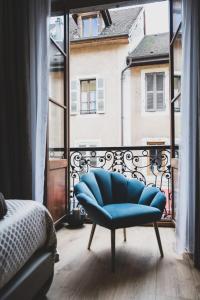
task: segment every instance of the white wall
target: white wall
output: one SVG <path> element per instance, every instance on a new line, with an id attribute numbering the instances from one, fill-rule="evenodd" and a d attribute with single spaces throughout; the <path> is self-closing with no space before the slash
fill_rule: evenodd
<path id="1" fill-rule="evenodd" d="M 144 37 L 145 29 L 144 13 L 144 9 L 143 8 L 137 17 L 136 21 L 133 24 L 129 32 L 129 52 L 132 52 L 137 46 L 143 38 Z"/>

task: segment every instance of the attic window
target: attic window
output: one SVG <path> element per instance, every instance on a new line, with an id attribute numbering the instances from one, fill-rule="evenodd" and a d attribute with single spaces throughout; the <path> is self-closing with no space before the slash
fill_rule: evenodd
<path id="1" fill-rule="evenodd" d="M 99 19 L 97 15 L 94 15 L 90 16 L 82 17 L 82 35 L 84 38 L 96 36 L 99 34 Z"/>

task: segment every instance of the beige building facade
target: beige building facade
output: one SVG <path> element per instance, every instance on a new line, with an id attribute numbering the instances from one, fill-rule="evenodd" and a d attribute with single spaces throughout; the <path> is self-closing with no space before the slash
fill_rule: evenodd
<path id="1" fill-rule="evenodd" d="M 103 39 L 99 39 L 72 41 L 70 51 L 70 69 L 72 94 L 74 90 L 72 86 L 76 86 L 76 100 L 77 104 L 75 112 L 71 111 L 70 118 L 71 125 L 70 138 L 71 147 L 98 146 L 123 146 L 136 146 L 160 143 L 170 144 L 170 121 L 169 98 L 169 65 L 168 61 L 153 64 L 148 62 L 141 66 L 131 67 L 124 72 L 124 76 L 122 76 L 122 70 L 127 66 L 126 61 L 126 57 L 138 46 L 145 36 L 144 19 L 144 10 L 142 9 L 131 28 L 131 39 L 129 35 L 123 37 L 115 36 Z M 96 80 L 96 93 L 98 94 L 98 80 L 103 81 L 103 109 L 94 113 L 81 113 L 81 82 L 85 80 L 92 80 Z M 146 92 L 145 75 L 149 73 L 163 73 L 164 110 L 146 111 Z M 70 98 L 72 102 L 73 94 Z M 98 95 L 96 101 L 98 102 Z"/>
<path id="2" fill-rule="evenodd" d="M 134 146 L 170 144 L 170 116 L 169 93 L 169 38 L 167 33 L 149 36 L 145 36 L 145 12 L 143 7 L 124 9 L 108 12 L 110 25 L 106 27 L 105 16 L 99 12 L 90 14 L 82 14 L 71 17 L 70 71 L 70 147 L 91 147 Z M 59 76 L 64 76 L 59 71 L 51 73 L 54 84 L 53 91 L 56 83 L 59 89 Z M 96 36 L 91 35 L 94 28 L 99 32 Z M 179 111 L 177 110 L 176 118 L 179 125 Z M 177 129 L 177 141 L 179 132 Z"/>

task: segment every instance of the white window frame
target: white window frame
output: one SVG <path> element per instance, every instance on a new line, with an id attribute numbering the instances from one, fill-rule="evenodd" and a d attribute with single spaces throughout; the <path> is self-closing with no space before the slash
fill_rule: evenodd
<path id="1" fill-rule="evenodd" d="M 156 142 L 164 142 L 165 144 L 165 146 L 170 144 L 170 138 L 169 138 L 165 136 L 166 137 L 144 137 L 142 140 L 142 145 L 147 146 L 147 144 L 153 142 L 151 143 Z M 144 175 L 149 178 L 153 175 L 148 173 L 148 169 L 147 167 L 144 171 Z M 144 156 L 142 159 L 144 164 L 148 162 Z M 170 162 L 170 153 L 168 157 L 169 159 Z"/>
<path id="2" fill-rule="evenodd" d="M 93 13 L 95 14 L 83 15 L 81 17 L 81 32 L 82 38 L 90 38 L 98 36 L 100 32 L 100 18 L 98 12 L 97 14 Z M 85 19 L 89 21 L 89 34 L 88 36 L 84 36 L 84 29 L 83 20 Z M 97 21 L 98 31 L 97 35 L 95 35 L 93 34 L 92 21 L 93 18 L 97 18 Z"/>
<path id="3" fill-rule="evenodd" d="M 93 115 L 98 113 L 97 108 L 97 78 L 90 78 L 88 79 L 81 79 L 80 82 L 80 105 L 79 103 L 80 107 L 80 115 Z M 87 113 L 82 112 L 81 107 L 82 109 L 82 98 L 81 83 L 85 81 L 85 82 L 94 81 L 95 81 L 96 88 L 95 93 L 96 93 L 95 100 L 95 112 L 91 112 L 89 109 Z"/>
<path id="4" fill-rule="evenodd" d="M 80 145 L 86 145 L 86 149 L 88 147 L 91 147 L 91 145 L 95 145 L 95 147 L 100 147 L 101 145 L 101 140 L 76 140 L 75 143 L 75 147 L 78 148 L 80 147 L 81 149 Z M 89 151 L 86 151 L 86 156 L 89 156 L 90 152 L 89 154 Z"/>
<path id="5" fill-rule="evenodd" d="M 151 68 L 146 68 L 141 70 L 141 114 L 147 116 L 154 115 L 154 116 L 159 114 L 160 115 L 168 115 L 169 113 L 169 68 L 167 67 L 153 67 Z M 164 73 L 164 98 L 165 108 L 164 110 L 146 111 L 146 74 L 150 74 L 148 73 Z"/>
<path id="6" fill-rule="evenodd" d="M 70 114 L 71 117 L 78 116 L 82 118 L 97 118 L 102 116 L 100 115 L 105 115 L 106 111 L 106 85 L 104 77 L 98 74 L 92 74 L 84 75 L 85 74 L 74 77 L 73 77 L 69 80 L 74 81 L 72 80 L 79 82 L 79 92 L 78 90 L 79 96 L 78 104 L 79 108 L 78 113 L 75 114 L 71 113 Z M 98 98 L 96 94 L 96 98 L 97 108 L 96 113 L 92 114 L 81 114 L 80 112 L 80 108 L 81 94 L 80 83 L 81 81 L 93 79 L 96 80 L 96 85 L 97 83 L 97 80 L 100 78 L 104 79 L 104 112 L 98 112 Z M 97 85 L 96 86 L 96 93 L 97 91 Z M 71 103 L 70 104 L 71 106 Z"/>
<path id="7" fill-rule="evenodd" d="M 86 147 L 90 147 L 91 144 L 96 145 L 96 147 L 101 147 L 101 140 L 99 139 L 90 139 L 88 140 L 82 139 L 78 140 L 75 140 L 74 145 L 75 149 L 76 148 L 80 146 L 80 144 L 84 144 L 88 146 Z"/>
<path id="8" fill-rule="evenodd" d="M 181 72 L 179 71 L 175 72 L 174 71 L 174 76 L 179 77 L 180 77 L 180 81 L 182 79 L 181 74 Z M 180 106 L 180 110 L 177 111 L 173 111 L 177 114 L 180 114 L 181 112 L 181 108 Z M 182 80 L 181 83 L 182 85 Z M 176 97 L 178 94 L 177 92 L 177 94 Z"/>
<path id="9" fill-rule="evenodd" d="M 151 73 L 146 73 L 145 80 L 145 109 L 148 113 L 150 111 L 154 112 L 157 111 L 161 111 L 165 110 L 166 106 L 165 105 L 165 86 L 164 82 L 165 74 L 164 72 L 155 72 Z M 157 86 L 157 76 L 162 76 L 163 88 L 161 91 L 158 91 Z M 147 81 L 148 75 L 148 74 L 152 76 L 153 78 L 153 83 L 152 90 L 147 91 L 148 83 L 148 79 Z M 149 93 L 153 95 L 153 106 L 152 108 L 148 108 L 148 95 Z M 162 96 L 162 108 L 158 108 L 157 98 L 158 94 L 159 92 Z"/>

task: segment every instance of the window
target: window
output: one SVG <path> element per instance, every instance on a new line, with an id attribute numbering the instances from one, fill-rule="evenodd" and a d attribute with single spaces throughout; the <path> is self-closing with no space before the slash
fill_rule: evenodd
<path id="1" fill-rule="evenodd" d="M 96 80 L 94 79 L 90 80 L 81 80 L 81 90 L 80 109 L 80 113 L 83 114 L 95 114 L 96 112 Z"/>
<path id="2" fill-rule="evenodd" d="M 55 41 L 59 42 L 63 42 L 64 38 L 64 17 L 62 16 L 58 16 L 60 17 L 51 17 L 50 22 L 50 35 Z"/>
<path id="3" fill-rule="evenodd" d="M 97 144 L 93 143 L 94 144 L 90 143 L 86 142 L 88 143 L 80 143 L 78 147 L 83 149 L 80 152 L 82 156 L 80 161 L 81 173 L 82 174 L 86 173 L 88 171 L 88 167 L 94 168 L 97 167 L 97 152 L 93 150 L 94 151 L 87 151 L 87 148 L 93 148 L 97 147 Z"/>
<path id="4" fill-rule="evenodd" d="M 157 72 L 155 73 L 146 73 L 145 76 L 145 102 L 146 102 L 145 106 L 145 110 L 149 112 L 160 111 L 166 110 L 165 109 L 164 89 L 164 72 Z"/>
<path id="5" fill-rule="evenodd" d="M 93 114 L 104 114 L 105 112 L 105 79 L 101 78 L 91 75 L 91 79 L 85 78 L 73 80 L 71 81 L 70 90 L 70 111 L 71 115 L 75 115 L 82 114 L 80 115 Z"/>
<path id="6" fill-rule="evenodd" d="M 86 17 L 82 17 L 82 36 L 86 38 L 89 37 L 97 36 L 99 32 L 99 23 L 98 16 L 96 15 L 94 16 Z"/>
<path id="7" fill-rule="evenodd" d="M 180 95 L 181 89 L 181 76 L 177 75 L 174 75 L 174 97 L 177 97 L 176 101 L 174 101 L 174 112 L 180 112 L 181 98 L 179 95 Z"/>
<path id="8" fill-rule="evenodd" d="M 149 150 L 148 164 L 149 168 L 147 170 L 147 175 L 152 176 L 150 175 L 156 174 L 160 171 L 158 170 L 162 170 L 162 159 L 163 151 L 161 149 L 155 148 L 153 148 Z M 147 145 L 150 146 L 160 146 L 165 145 L 165 142 L 160 141 L 156 142 L 156 141 L 154 142 L 147 142 Z"/>
<path id="9" fill-rule="evenodd" d="M 180 92 L 181 90 L 181 76 L 179 75 L 174 75 L 174 94 L 175 98 Z"/>

